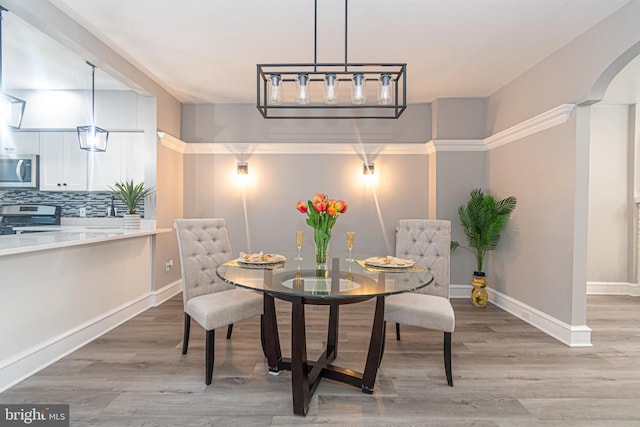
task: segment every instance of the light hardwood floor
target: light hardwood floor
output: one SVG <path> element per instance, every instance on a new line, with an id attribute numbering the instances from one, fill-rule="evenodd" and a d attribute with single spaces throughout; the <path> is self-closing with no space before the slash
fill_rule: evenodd
<path id="1" fill-rule="evenodd" d="M 367 395 L 354 388 L 328 380 L 322 380 L 306 417 L 292 415 L 290 372 L 268 376 L 259 341 L 258 318 L 236 324 L 231 341 L 225 340 L 225 330 L 218 330 L 213 383 L 207 388 L 204 383 L 204 332 L 194 322 L 188 355 L 181 355 L 182 303 L 180 294 L 160 306 L 147 311 L 0 395 L 0 403 L 70 403 L 71 426 L 176 426 L 317 425 L 532 426 L 640 426 L 640 298 L 596 295 L 588 298 L 588 325 L 593 328 L 592 348 L 569 348 L 494 306 L 481 309 L 473 308 L 468 300 L 452 299 L 458 321 L 453 338 L 454 388 L 447 387 L 442 360 L 442 334 L 404 326 L 402 340 L 396 343 L 393 328 L 388 326 L 386 349 L 373 395 Z M 337 365 L 363 370 L 374 304 L 368 302 L 341 307 L 341 325 Z M 327 307 L 309 307 L 307 328 L 309 356 L 315 357 L 325 337 Z M 288 354 L 290 320 L 288 303 L 277 302 L 283 354 Z"/>

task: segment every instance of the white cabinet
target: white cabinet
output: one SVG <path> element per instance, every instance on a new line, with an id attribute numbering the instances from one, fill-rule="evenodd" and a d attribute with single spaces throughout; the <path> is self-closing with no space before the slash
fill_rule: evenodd
<path id="1" fill-rule="evenodd" d="M 143 133 L 129 133 L 124 135 L 122 154 L 122 159 L 123 171 L 122 180 L 132 180 L 136 183 L 139 183 L 145 181 L 145 171 L 147 162 L 147 158 Z"/>
<path id="2" fill-rule="evenodd" d="M 45 191 L 107 191 L 117 182 L 128 180 L 132 180 L 136 183 L 144 181 L 146 161 L 143 133 L 128 132 L 110 133 L 106 152 L 91 152 L 80 150 L 76 133 L 72 132 L 41 132 L 39 137 L 40 143 L 40 190 Z"/>
<path id="3" fill-rule="evenodd" d="M 40 132 L 40 189 L 44 191 L 87 191 L 87 152 L 80 149 L 78 142 L 76 133 L 70 132 Z"/>
<path id="4" fill-rule="evenodd" d="M 121 181 L 121 157 L 122 135 L 111 132 L 108 140 L 106 152 L 88 152 L 88 165 L 87 169 L 88 177 L 88 190 L 93 191 L 109 191 L 109 186 L 113 186 L 115 182 Z"/>
<path id="5" fill-rule="evenodd" d="M 2 132 L 0 135 L 0 155 L 24 155 L 39 154 L 39 132 Z"/>
<path id="6" fill-rule="evenodd" d="M 113 187 L 116 182 L 120 182 L 128 180 L 133 180 L 135 184 L 144 181 L 144 176 L 146 161 L 145 162 L 144 134 L 140 133 L 126 133 L 110 133 L 106 152 L 88 154 L 88 190 L 93 191 L 109 191 L 109 186 Z"/>

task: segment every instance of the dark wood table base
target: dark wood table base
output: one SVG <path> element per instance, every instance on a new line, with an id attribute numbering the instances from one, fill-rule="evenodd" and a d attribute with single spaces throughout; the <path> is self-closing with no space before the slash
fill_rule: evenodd
<path id="1" fill-rule="evenodd" d="M 337 356 L 339 313 L 339 305 L 361 302 L 372 297 L 360 297 L 333 299 L 329 300 L 291 296 L 276 295 L 275 297 L 292 302 L 292 353 L 290 358 L 283 358 L 281 353 L 275 307 L 274 295 L 264 293 L 264 312 L 261 325 L 261 334 L 263 350 L 268 362 L 269 371 L 274 373 L 283 370 L 290 370 L 292 374 L 292 389 L 294 413 L 300 415 L 306 415 L 310 401 L 321 379 L 326 378 L 354 386 L 369 394 L 373 393 L 378 367 L 382 356 L 384 327 L 384 296 L 377 296 L 370 343 L 364 373 L 330 364 Z M 317 361 L 307 361 L 305 314 L 304 306 L 308 305 L 330 305 L 327 345 L 325 350 Z"/>

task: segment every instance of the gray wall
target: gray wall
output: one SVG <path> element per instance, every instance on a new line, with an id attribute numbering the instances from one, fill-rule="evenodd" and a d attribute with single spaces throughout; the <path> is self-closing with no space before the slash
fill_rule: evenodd
<path id="1" fill-rule="evenodd" d="M 483 139 L 489 135 L 486 120 L 486 116 L 487 98 L 439 98 L 433 102 L 432 137 L 435 140 L 456 140 Z"/>
<path id="2" fill-rule="evenodd" d="M 542 311 L 567 323 L 571 321 L 573 266 L 575 170 L 575 118 L 563 125 L 555 127 L 493 150 L 489 152 L 491 192 L 501 199 L 512 195 L 518 198 L 518 205 L 496 251 L 489 256 L 488 280 L 492 288 Z"/>
<path id="3" fill-rule="evenodd" d="M 431 139 L 431 104 L 411 104 L 398 120 L 284 120 L 278 119 L 264 120 L 253 104 L 185 104 L 182 108 L 182 132 L 181 139 L 189 143 L 281 143 L 285 142 L 298 143 L 302 142 L 313 143 L 388 143 L 392 142 L 413 143 L 424 143 Z"/>
<path id="4" fill-rule="evenodd" d="M 451 284 L 470 284 L 473 272 L 477 270 L 474 255 L 466 248 L 467 240 L 459 221 L 458 207 L 467 202 L 470 196 L 470 191 L 474 188 L 486 189 L 488 181 L 487 160 L 488 156 L 486 151 L 466 152 L 453 151 L 436 153 L 437 161 L 437 195 L 436 200 L 437 205 L 435 218 L 450 220 L 452 225 L 452 240 L 458 241 L 462 246 L 453 252 L 451 256 Z"/>
<path id="5" fill-rule="evenodd" d="M 354 252 L 392 254 L 395 243 L 394 232 L 397 221 L 402 218 L 427 218 L 428 159 L 426 155 L 380 155 L 375 158 L 377 183 L 373 187 L 362 180 L 362 160 L 358 155 L 338 154 L 317 155 L 311 154 L 282 154 L 254 155 L 248 158 L 250 179 L 243 188 L 237 181 L 235 173 L 237 156 L 220 154 L 214 155 L 198 154 L 185 156 L 185 217 L 225 217 L 230 232 L 234 251 L 273 251 L 288 255 L 295 253 L 295 230 L 306 231 L 303 251 L 308 257 L 313 254 L 313 231 L 305 222 L 306 217 L 295 209 L 296 202 L 301 199 L 306 202 L 317 192 L 326 193 L 330 198 L 343 199 L 349 204 L 349 211 L 339 218 L 334 228 L 330 248 L 331 253 L 345 253 L 345 231 L 356 231 Z"/>
<path id="6" fill-rule="evenodd" d="M 265 244 L 275 244 L 262 233 L 273 233 L 265 223 L 275 218 L 283 224 L 291 224 L 291 235 L 295 224 L 305 228 L 302 215 L 289 208 L 300 198 L 311 198 L 314 192 L 325 191 L 332 197 L 340 197 L 348 201 L 355 212 L 338 220 L 337 231 L 357 218 L 357 236 L 363 236 L 365 230 L 376 230 L 366 237 L 366 252 L 392 253 L 394 245 L 393 228 L 399 218 L 435 218 L 451 220 L 455 239 L 464 239 L 457 217 L 457 206 L 467 201 L 471 188 L 488 186 L 487 152 L 440 151 L 427 155 L 375 155 L 401 143 L 429 140 L 433 132 L 429 126 L 439 124 L 441 140 L 452 149 L 470 139 L 477 144 L 486 134 L 485 122 L 486 100 L 473 98 L 435 100 L 433 107 L 429 104 L 410 106 L 410 113 L 398 121 L 371 121 L 365 120 L 343 121 L 263 120 L 252 105 L 184 105 L 183 110 L 183 141 L 211 142 L 238 154 L 231 156 L 216 154 L 185 154 L 184 172 L 185 216 L 192 217 L 224 216 L 237 236 L 233 236 L 235 249 L 247 248 L 250 242 L 252 250 L 261 250 Z M 368 154 L 284 154 L 278 150 L 293 141 L 308 143 L 327 142 L 355 147 L 354 152 L 369 150 Z M 258 180 L 247 189 L 247 217 L 251 241 L 247 243 L 244 213 L 238 190 L 231 180 L 235 163 L 240 160 L 248 160 L 250 172 Z M 461 249 L 452 257 L 452 283 L 468 284 L 474 268 L 473 255 Z M 379 218 L 372 191 L 362 195 L 360 176 L 364 157 L 374 161 L 376 166 L 378 204 L 381 214 Z M 263 178 L 280 190 L 275 196 L 276 206 L 282 205 L 283 214 L 275 213 L 271 219 L 256 215 L 252 208 L 262 197 L 272 198 L 271 190 L 261 188 Z M 280 142 L 284 144 L 274 145 L 275 154 L 257 156 L 242 148 L 242 143 L 250 143 L 264 135 L 264 141 L 253 144 L 254 148 Z M 278 243 L 284 252 L 290 251 L 291 237 Z M 329 190 L 319 190 L 318 183 Z M 385 131 L 378 134 L 380 125 Z M 358 148 L 360 140 L 365 146 Z"/>
<path id="7" fill-rule="evenodd" d="M 572 325 L 586 325 L 587 229 L 590 121 L 588 107 L 578 107 L 568 122 L 493 150 L 489 154 L 489 188 L 499 195 L 516 195 L 520 200 L 503 245 L 496 252 L 490 268 L 493 285 L 507 295 Z M 640 2 L 631 2 L 494 94 L 488 100 L 487 128 L 496 133 L 566 103 L 594 102 L 619 70 L 638 53 L 640 42 L 637 23 L 640 18 Z"/>

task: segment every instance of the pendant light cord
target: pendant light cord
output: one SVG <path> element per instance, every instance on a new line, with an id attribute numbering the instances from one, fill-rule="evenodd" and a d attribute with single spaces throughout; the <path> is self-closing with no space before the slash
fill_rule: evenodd
<path id="1" fill-rule="evenodd" d="M 344 69 L 346 73 L 348 70 L 348 41 L 348 0 L 345 0 L 345 26 L 344 35 L 345 33 L 344 42 Z M 314 0 L 314 62 L 313 60 L 314 68 L 314 72 L 317 72 L 317 0 Z"/>
<path id="2" fill-rule="evenodd" d="M 2 12 L 7 11 L 4 7 L 0 6 L 0 91 L 4 91 L 3 84 L 3 71 L 2 52 L 2 19 L 3 17 Z"/>
<path id="3" fill-rule="evenodd" d="M 314 0 L 314 63 L 314 72 L 318 71 L 317 70 L 317 0 Z"/>
<path id="4" fill-rule="evenodd" d="M 92 128 L 95 128 L 95 72 L 96 66 L 88 61 L 85 62 L 92 67 L 92 105 L 91 124 Z"/>
<path id="5" fill-rule="evenodd" d="M 345 50 L 345 72 L 348 71 L 347 68 L 348 61 L 347 54 L 347 44 L 348 24 L 347 14 L 348 8 L 348 0 L 345 0 Z"/>

